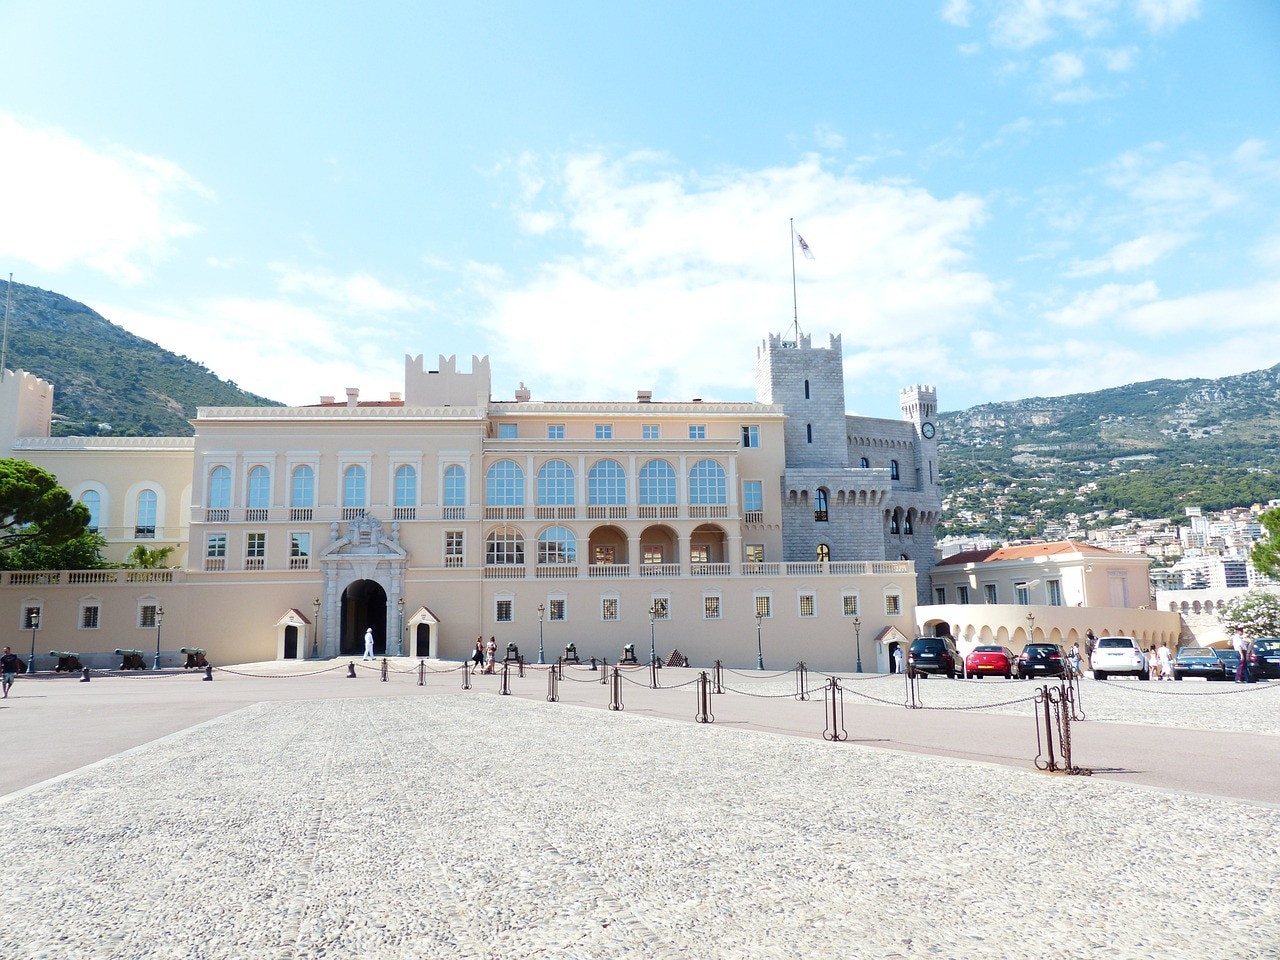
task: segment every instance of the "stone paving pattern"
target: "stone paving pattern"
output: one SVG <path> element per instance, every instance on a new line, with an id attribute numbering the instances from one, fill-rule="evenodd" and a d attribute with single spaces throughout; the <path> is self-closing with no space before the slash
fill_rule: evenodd
<path id="1" fill-rule="evenodd" d="M 1280 957 L 1280 908 L 1275 889 L 1280 850 L 1280 808 L 991 765 L 492 694 L 492 677 L 468 693 L 261 702 L 4 799 L 5 829 L 0 837 L 0 956 L 8 958 L 405 958 L 1182 957 Z M 1275 736 L 1280 700 L 1263 687 L 1247 698 L 1225 684 L 1142 685 L 1092 684 L 1086 689 L 1097 713 L 1145 721 L 1179 706 L 1195 727 L 1230 724 Z M 981 705 L 1030 690 L 1028 684 L 931 680 L 922 686 L 925 698 Z M 757 692 L 792 690 L 792 682 L 737 680 Z"/>

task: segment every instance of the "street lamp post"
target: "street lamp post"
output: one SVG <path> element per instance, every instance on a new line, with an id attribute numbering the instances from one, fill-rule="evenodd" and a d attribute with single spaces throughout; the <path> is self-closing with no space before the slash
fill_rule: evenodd
<path id="1" fill-rule="evenodd" d="M 540 666 L 545 663 L 544 654 L 543 641 L 545 605 L 540 603 L 537 608 L 538 613 L 539 631 L 539 636 L 538 657 L 537 662 Z"/>
<path id="2" fill-rule="evenodd" d="M 861 622 L 860 617 L 854 616 L 852 622 L 855 630 L 856 646 L 857 651 L 856 672 L 860 674 L 863 672 L 860 644 L 860 628 Z"/>
<path id="3" fill-rule="evenodd" d="M 29 675 L 34 673 L 34 661 L 36 634 L 40 620 L 40 610 L 32 609 L 30 616 L 30 623 L 32 635 L 31 649 L 27 666 L 27 672 Z"/>
<path id="4" fill-rule="evenodd" d="M 312 630 L 313 630 L 311 655 L 314 660 L 319 658 L 318 640 L 319 636 L 319 614 L 321 606 L 321 600 L 317 598 L 313 600 L 313 617 Z"/>
<path id="5" fill-rule="evenodd" d="M 755 617 L 757 628 L 758 659 L 757 666 L 759 670 L 764 670 L 762 654 L 762 619 L 763 615 L 760 611 L 756 611 Z"/>
<path id="6" fill-rule="evenodd" d="M 655 627 L 655 623 L 657 612 L 657 607 L 655 602 L 649 609 L 651 648 L 650 663 L 652 664 L 656 659 Z"/>
<path id="7" fill-rule="evenodd" d="M 399 617 L 399 625 L 397 649 L 397 656 L 404 656 L 404 635 L 405 631 L 404 614 L 405 601 L 402 596 L 397 602 L 398 613 Z"/>
<path id="8" fill-rule="evenodd" d="M 161 637 L 161 628 L 164 612 L 162 607 L 157 607 L 155 615 L 157 635 L 156 646 L 156 652 L 153 665 L 154 670 L 159 670 Z"/>

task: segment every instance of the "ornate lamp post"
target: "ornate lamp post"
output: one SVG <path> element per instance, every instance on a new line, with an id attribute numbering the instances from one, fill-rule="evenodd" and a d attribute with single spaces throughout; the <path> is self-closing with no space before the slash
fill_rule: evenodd
<path id="1" fill-rule="evenodd" d="M 404 615 L 405 602 L 402 596 L 397 602 L 399 621 L 399 626 L 397 648 L 397 656 L 404 656 L 404 634 L 405 630 Z"/>
<path id="2" fill-rule="evenodd" d="M 652 664 L 656 659 L 655 626 L 655 622 L 658 610 L 655 602 L 649 609 L 651 646 L 650 663 Z"/>
<path id="3" fill-rule="evenodd" d="M 863 672 L 860 644 L 860 629 L 861 621 L 859 616 L 854 616 L 852 621 L 855 631 L 855 639 L 857 652 L 856 671 L 859 674 Z"/>
<path id="4" fill-rule="evenodd" d="M 540 666 L 545 663 L 544 655 L 543 640 L 545 605 L 540 603 L 537 608 L 538 613 L 539 631 L 539 636 L 538 657 L 537 662 Z"/>
<path id="5" fill-rule="evenodd" d="M 157 607 L 155 614 L 157 636 L 156 645 L 156 652 L 153 665 L 153 669 L 158 670 L 159 668 L 161 637 L 161 628 L 164 612 L 162 607 Z"/>
<path id="6" fill-rule="evenodd" d="M 755 617 L 757 628 L 758 659 L 757 666 L 759 670 L 764 670 L 762 654 L 762 619 L 763 615 L 760 611 L 756 611 Z"/>
<path id="7" fill-rule="evenodd" d="M 311 657 L 318 660 L 319 654 L 318 644 L 319 632 L 319 614 L 321 606 L 321 600 L 317 598 L 313 600 L 313 631 Z"/>
<path id="8" fill-rule="evenodd" d="M 31 649 L 27 666 L 27 674 L 34 674 L 34 659 L 36 635 L 40 620 L 40 611 L 37 609 L 33 609 L 30 614 L 30 624 L 32 635 Z"/>

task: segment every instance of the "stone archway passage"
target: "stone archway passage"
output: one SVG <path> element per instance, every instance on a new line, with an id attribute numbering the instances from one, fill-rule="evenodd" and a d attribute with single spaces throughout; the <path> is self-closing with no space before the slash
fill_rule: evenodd
<path id="1" fill-rule="evenodd" d="M 364 636 L 366 629 L 372 629 L 374 636 L 374 656 L 385 656 L 387 651 L 387 595 L 382 586 L 375 581 L 357 580 L 348 585 L 342 595 L 340 616 L 341 631 L 339 652 L 341 656 L 361 656 L 364 651 Z"/>

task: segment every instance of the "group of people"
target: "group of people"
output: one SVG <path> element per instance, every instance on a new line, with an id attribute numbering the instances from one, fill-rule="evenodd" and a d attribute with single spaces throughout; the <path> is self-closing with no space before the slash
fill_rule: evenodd
<path id="1" fill-rule="evenodd" d="M 491 636 L 486 645 L 482 637 L 477 637 L 472 657 L 473 666 L 471 671 L 474 675 L 478 670 L 487 674 L 496 673 L 496 656 L 497 646 L 495 637 Z"/>
<path id="2" fill-rule="evenodd" d="M 1158 648 L 1153 646 L 1148 648 L 1144 651 L 1147 659 L 1148 670 L 1150 678 L 1154 680 L 1175 680 L 1172 655 L 1166 643 L 1162 643 Z"/>

